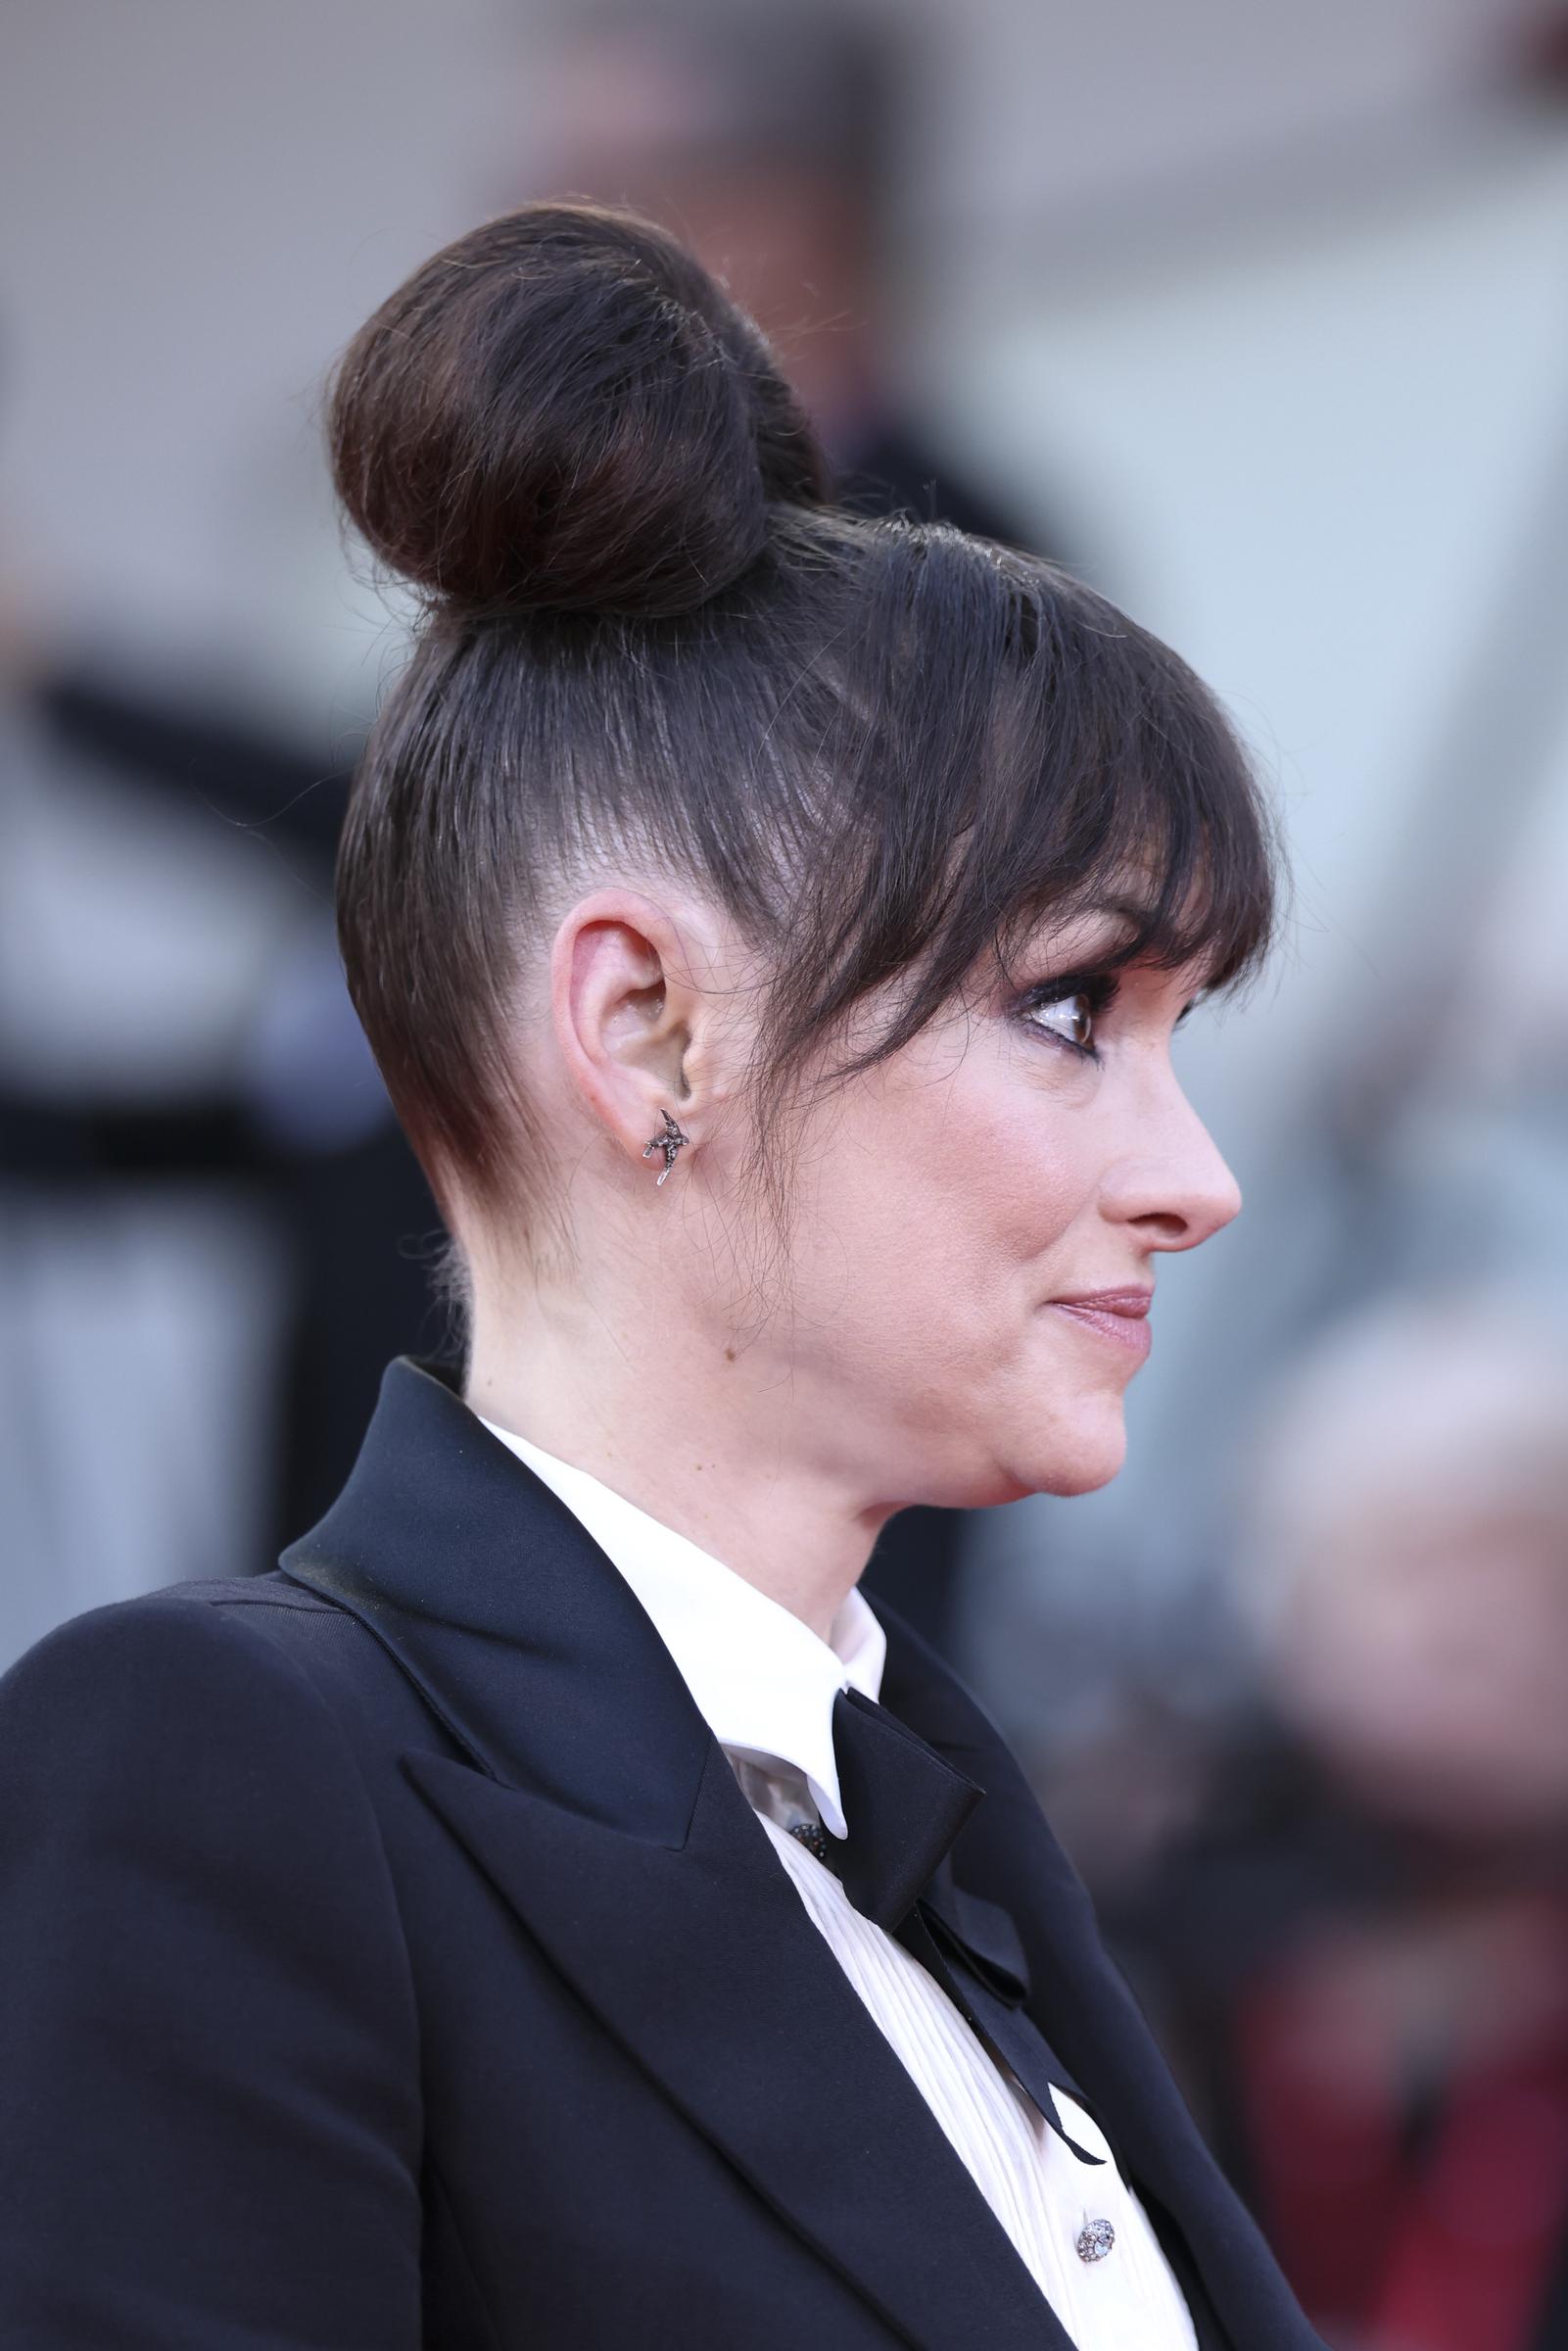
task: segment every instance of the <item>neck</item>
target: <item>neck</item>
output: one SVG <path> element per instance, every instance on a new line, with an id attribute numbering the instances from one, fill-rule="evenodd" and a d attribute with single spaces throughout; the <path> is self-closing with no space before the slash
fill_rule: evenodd
<path id="1" fill-rule="evenodd" d="M 464 1400 L 480 1415 L 588 1472 L 712 1555 L 825 1639 L 895 1504 L 873 1502 L 848 1481 L 848 1465 L 804 1443 L 788 1379 L 748 1368 L 748 1357 L 706 1335 L 659 1336 L 656 1317 L 630 1318 L 613 1325 L 581 1307 L 535 1298 L 527 1321 L 476 1300 Z"/>

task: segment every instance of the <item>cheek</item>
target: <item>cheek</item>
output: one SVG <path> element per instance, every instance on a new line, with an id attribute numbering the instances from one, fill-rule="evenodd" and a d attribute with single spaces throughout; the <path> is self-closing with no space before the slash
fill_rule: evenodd
<path id="1" fill-rule="evenodd" d="M 1053 1253 L 1094 1197 L 1096 1166 L 1089 1107 L 1018 1071 L 1005 1056 L 987 1057 L 976 1043 L 954 1067 L 909 1067 L 847 1099 L 815 1146 L 802 1195 L 804 1261 L 857 1319 L 868 1310 L 890 1324 L 939 1319 L 956 1350 L 966 1329 L 982 1345 L 998 1315 L 1029 1310 L 1050 1285 Z"/>

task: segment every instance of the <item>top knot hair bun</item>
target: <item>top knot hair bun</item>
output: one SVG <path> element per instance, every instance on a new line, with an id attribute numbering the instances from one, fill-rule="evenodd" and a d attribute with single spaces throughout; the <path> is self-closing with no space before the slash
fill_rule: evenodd
<path id="1" fill-rule="evenodd" d="M 366 322 L 342 358 L 332 388 L 329 430 L 336 487 L 351 516 L 382 559 L 428 594 L 471 612 L 553 610 L 658 616 L 692 610 L 743 575 L 768 546 L 770 503 L 823 504 L 827 473 L 817 441 L 758 331 L 680 244 L 638 216 L 583 205 L 532 204 L 475 228 L 425 263 Z"/>

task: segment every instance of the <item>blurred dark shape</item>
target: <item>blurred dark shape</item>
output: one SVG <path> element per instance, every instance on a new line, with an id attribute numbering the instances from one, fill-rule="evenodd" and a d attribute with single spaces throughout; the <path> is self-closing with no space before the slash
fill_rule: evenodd
<path id="1" fill-rule="evenodd" d="M 1550 5 L 1511 29 L 1507 45 L 1509 67 L 1529 89 L 1545 101 L 1560 106 L 1568 97 L 1568 9 Z"/>
<path id="2" fill-rule="evenodd" d="M 1165 2027 L 1221 2159 L 1252 2203 L 1315 2325 L 1344 2351 L 1559 2351 L 1568 2338 L 1568 1363 L 1536 1315 L 1506 1300 L 1457 1296 L 1387 1307 L 1333 1334 L 1276 1401 L 1256 1457 L 1238 1588 L 1272 1709 L 1242 1723 L 1212 1762 L 1202 1819 L 1137 1877 L 1098 1890 L 1103 1916 Z"/>
<path id="3" fill-rule="evenodd" d="M 333 854 L 347 797 L 350 767 L 323 765 L 305 745 L 202 708 L 180 707 L 106 675 L 77 667 L 44 674 L 33 683 L 31 699 L 61 744 L 119 775 L 125 784 L 206 809 L 223 823 L 265 827 L 278 843 L 299 848 L 314 861 L 313 881 Z"/>

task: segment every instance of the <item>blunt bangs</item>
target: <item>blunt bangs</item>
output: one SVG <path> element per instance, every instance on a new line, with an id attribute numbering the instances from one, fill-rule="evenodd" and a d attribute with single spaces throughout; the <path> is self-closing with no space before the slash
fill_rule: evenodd
<path id="1" fill-rule="evenodd" d="M 1110 912 L 1122 926 L 1097 966 L 1196 967 L 1201 994 L 1234 990 L 1260 968 L 1273 935 L 1277 856 L 1272 822 L 1243 744 L 1215 697 L 1177 655 L 1086 586 L 1054 566 L 938 525 L 882 523 L 878 561 L 863 566 L 856 611 L 833 651 L 835 724 L 828 726 L 825 763 L 836 770 L 863 854 L 835 853 L 825 889 L 835 905 L 816 956 L 796 965 L 797 1002 L 813 997 L 811 1014 L 772 1039 L 782 1060 L 873 989 L 901 978 L 899 1013 L 872 1046 L 838 1068 L 844 1078 L 906 1045 L 993 956 L 1005 971 L 1043 925 Z"/>

